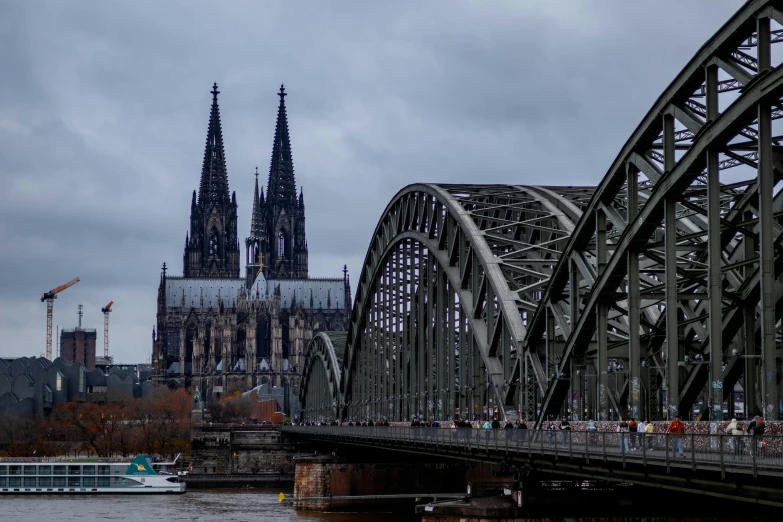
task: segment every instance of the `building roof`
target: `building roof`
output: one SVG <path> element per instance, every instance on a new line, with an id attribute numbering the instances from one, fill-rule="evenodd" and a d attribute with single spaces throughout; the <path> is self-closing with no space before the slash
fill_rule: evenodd
<path id="1" fill-rule="evenodd" d="M 181 307 L 184 296 L 184 306 L 188 308 L 192 307 L 200 308 L 202 295 L 205 308 L 217 307 L 219 299 L 226 308 L 234 304 L 240 290 L 244 288 L 245 280 L 239 278 L 233 279 L 214 279 L 171 277 L 166 277 L 166 307 Z"/>
<path id="2" fill-rule="evenodd" d="M 345 287 L 343 278 L 296 279 L 286 280 L 268 280 L 260 273 L 249 291 L 249 300 L 270 300 L 279 290 L 281 307 L 286 308 L 291 306 L 293 300 L 304 309 L 343 309 L 345 305 Z M 166 277 L 166 307 L 182 307 L 183 297 L 185 308 L 200 307 L 202 294 L 205 308 L 216 307 L 220 299 L 225 308 L 233 305 L 239 294 L 245 287 L 245 279 L 214 279 Z"/>
<path id="3" fill-rule="evenodd" d="M 345 305 L 345 295 L 343 278 L 337 279 L 312 279 L 290 280 L 267 280 L 268 295 L 272 295 L 279 288 L 281 306 L 285 308 L 290 306 L 293 299 L 305 309 L 342 309 Z"/>

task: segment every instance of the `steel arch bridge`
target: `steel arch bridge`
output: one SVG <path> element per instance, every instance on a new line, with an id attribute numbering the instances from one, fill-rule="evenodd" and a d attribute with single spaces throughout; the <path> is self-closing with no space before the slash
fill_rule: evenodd
<path id="1" fill-rule="evenodd" d="M 725 410 L 780 418 L 780 334 L 783 213 L 780 185 L 783 169 L 783 66 L 783 49 L 773 45 L 783 40 L 783 0 L 756 0 L 747 2 L 700 50 L 664 91 L 625 144 L 597 187 L 543 187 L 500 185 L 411 185 L 400 191 L 387 206 L 375 230 L 363 266 L 340 367 L 308 364 L 302 398 L 305 418 L 323 417 L 316 404 L 332 404 L 338 417 L 408 419 L 414 415 L 445 419 L 457 413 L 470 418 L 498 408 L 501 416 L 522 415 L 539 422 L 558 414 L 607 420 L 618 415 L 667 419 L 678 413 L 703 419 L 723 418 Z M 322 371 L 336 387 L 317 384 Z M 742 405 L 734 403 L 737 383 L 743 391 Z"/>

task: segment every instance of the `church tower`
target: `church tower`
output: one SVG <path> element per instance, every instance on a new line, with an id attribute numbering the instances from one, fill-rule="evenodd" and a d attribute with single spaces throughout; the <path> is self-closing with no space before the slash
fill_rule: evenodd
<path id="1" fill-rule="evenodd" d="M 282 85 L 278 94 L 280 98 L 266 194 L 265 198 L 262 187 L 259 192 L 257 172 L 250 237 L 246 240 L 247 252 L 247 276 L 249 286 L 253 280 L 260 267 L 266 279 L 308 279 L 308 251 L 305 230 L 305 214 L 304 197 L 302 191 L 297 195 L 285 102 L 286 91 Z"/>
<path id="2" fill-rule="evenodd" d="M 198 194 L 194 191 L 192 197 L 190 227 L 190 232 L 186 235 L 183 259 L 183 275 L 187 278 L 238 278 L 240 257 L 237 235 L 237 206 L 235 193 L 229 195 L 229 190 L 222 133 L 217 96 L 219 92 L 215 83 L 211 92 L 213 97 L 200 183 Z"/>

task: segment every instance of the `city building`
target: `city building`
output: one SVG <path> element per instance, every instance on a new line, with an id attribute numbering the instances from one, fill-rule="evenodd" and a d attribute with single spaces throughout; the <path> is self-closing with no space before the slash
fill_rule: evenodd
<path id="1" fill-rule="evenodd" d="M 96 349 L 97 333 L 95 329 L 86 329 L 82 328 L 82 305 L 78 305 L 78 324 L 76 328 L 70 329 L 63 329 L 60 333 L 60 341 L 59 356 L 65 361 L 82 363 L 86 367 L 88 371 L 92 371 L 95 367 L 96 363 Z"/>
<path id="2" fill-rule="evenodd" d="M 114 394 L 123 394 L 130 397 L 140 397 L 147 396 L 153 392 L 153 384 L 142 365 L 116 365 L 106 369 L 96 368 L 91 371 L 80 361 L 73 362 L 60 358 L 51 361 L 42 357 L 0 358 L 0 415 L 12 415 L 17 416 L 46 414 L 57 404 L 85 401 L 101 401 Z"/>
<path id="3" fill-rule="evenodd" d="M 192 193 L 189 230 L 185 238 L 182 276 L 170 276 L 164 263 L 158 288 L 157 325 L 153 332 L 152 364 L 155 383 L 172 387 L 199 385 L 206 399 L 235 391 L 244 391 L 264 383 L 298 390 L 307 345 L 316 331 L 346 331 L 351 307 L 351 292 L 347 270 L 344 266 L 341 278 L 311 278 L 309 274 L 303 190 L 297 192 L 287 118 L 284 87 L 280 87 L 278 111 L 266 192 L 260 187 L 256 168 L 250 234 L 245 241 L 245 270 L 240 274 L 240 246 L 237 229 L 238 206 L 235 192 L 230 192 L 218 102 L 218 89 L 214 84 L 200 184 Z"/>

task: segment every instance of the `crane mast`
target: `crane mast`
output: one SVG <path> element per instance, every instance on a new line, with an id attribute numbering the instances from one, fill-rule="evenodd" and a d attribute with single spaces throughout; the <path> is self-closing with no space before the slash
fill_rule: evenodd
<path id="1" fill-rule="evenodd" d="M 105 307 L 101 309 L 104 315 L 104 359 L 108 364 L 109 350 L 109 313 L 111 312 L 111 308 L 113 304 L 113 301 L 110 301 Z"/>

